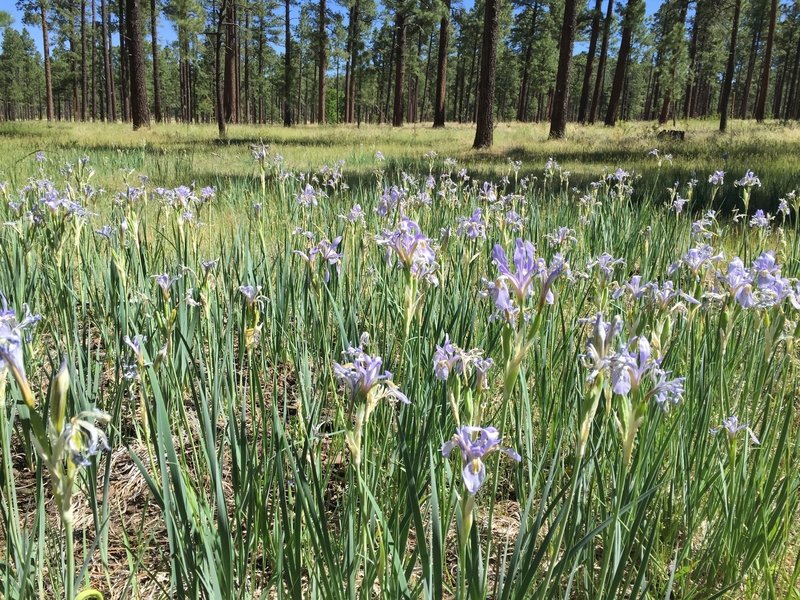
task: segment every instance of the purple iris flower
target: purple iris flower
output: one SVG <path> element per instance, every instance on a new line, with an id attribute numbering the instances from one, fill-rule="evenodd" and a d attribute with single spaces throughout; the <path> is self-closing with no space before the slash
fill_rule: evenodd
<path id="1" fill-rule="evenodd" d="M 602 313 L 598 312 L 595 317 L 580 320 L 584 323 L 592 323 L 592 333 L 587 343 L 586 353 L 581 358 L 584 365 L 589 371 L 587 382 L 592 383 L 610 367 L 613 356 L 613 341 L 622 329 L 622 318 L 616 315 L 610 323 L 605 321 Z"/>
<path id="2" fill-rule="evenodd" d="M 700 303 L 697 299 L 679 289 L 675 288 L 674 283 L 670 280 L 666 280 L 661 286 L 656 282 L 651 282 L 646 285 L 647 291 L 651 294 L 653 303 L 656 307 L 662 310 L 666 310 L 670 302 L 676 298 L 680 298 L 692 305 L 699 305 Z"/>
<path id="3" fill-rule="evenodd" d="M 591 270 L 597 267 L 602 279 L 607 281 L 613 279 L 614 269 L 617 265 L 625 264 L 624 263 L 623 259 L 617 259 L 606 252 L 587 263 L 587 269 Z"/>
<path id="4" fill-rule="evenodd" d="M 748 423 L 739 423 L 738 419 L 734 414 L 722 420 L 721 426 L 714 427 L 710 429 L 710 434 L 715 435 L 721 431 L 724 431 L 727 435 L 729 441 L 732 441 L 739 432 L 744 431 L 747 433 L 754 444 L 759 445 L 760 443 Z"/>
<path id="5" fill-rule="evenodd" d="M 387 246 L 387 262 L 393 252 L 403 267 L 409 270 L 416 277 L 425 277 L 432 272 L 435 262 L 435 254 L 430 241 L 421 231 L 419 225 L 408 217 L 402 217 L 397 230 L 384 232 L 376 236 L 377 245 Z"/>
<path id="6" fill-rule="evenodd" d="M 725 172 L 718 170 L 708 177 L 708 182 L 714 186 L 722 186 L 724 182 L 724 178 Z"/>
<path id="7" fill-rule="evenodd" d="M 752 187 L 761 187 L 761 183 L 759 178 L 750 170 L 748 170 L 743 177 L 743 178 L 735 182 L 735 185 L 739 187 L 751 188 Z"/>
<path id="8" fill-rule="evenodd" d="M 681 214 L 685 205 L 689 199 L 683 198 L 678 195 L 672 203 L 672 207 L 677 214 Z"/>
<path id="9" fill-rule="evenodd" d="M 318 256 L 326 265 L 326 270 L 324 278 L 326 283 L 330 280 L 330 267 L 335 265 L 338 273 L 341 268 L 341 264 L 342 254 L 338 253 L 337 249 L 342 239 L 341 235 L 330 242 L 325 239 L 321 240 L 311 251 L 314 255 Z"/>
<path id="10" fill-rule="evenodd" d="M 478 357 L 473 361 L 476 377 L 475 386 L 477 390 L 484 390 L 488 389 L 487 376 L 490 369 L 494 366 L 494 362 L 492 358 L 486 358 Z"/>
<path id="11" fill-rule="evenodd" d="M 531 294 L 531 286 L 535 279 L 545 267 L 543 259 L 537 259 L 534 245 L 529 241 L 523 241 L 517 237 L 513 258 L 513 273 L 503 248 L 499 244 L 495 245 L 492 251 L 492 258 L 499 271 L 501 279 L 508 284 L 520 303 Z"/>
<path id="12" fill-rule="evenodd" d="M 386 188 L 380 198 L 376 211 L 379 216 L 384 217 L 395 210 L 403 199 L 405 198 L 406 192 L 395 186 L 390 187 L 392 188 Z"/>
<path id="13" fill-rule="evenodd" d="M 637 300 L 643 297 L 648 290 L 648 284 L 642 285 L 642 277 L 639 275 L 633 275 L 629 281 L 619 288 L 612 294 L 613 298 L 617 299 L 628 293 L 633 299 Z"/>
<path id="14" fill-rule="evenodd" d="M 570 242 L 575 242 L 578 240 L 575 236 L 575 230 L 565 226 L 563 226 L 545 236 L 548 240 L 551 247 L 560 247 Z"/>
<path id="15" fill-rule="evenodd" d="M 356 203 L 350 210 L 347 215 L 339 215 L 340 218 L 347 220 L 350 224 L 354 224 L 359 221 L 363 222 L 365 218 L 365 214 L 360 204 Z"/>
<path id="16" fill-rule="evenodd" d="M 773 306 L 783 301 L 788 297 L 791 298 L 793 294 L 791 282 L 788 279 L 781 276 L 781 270 L 772 251 L 766 251 L 753 261 L 751 270 L 754 281 L 760 294 L 759 304 L 765 307 Z"/>
<path id="17" fill-rule="evenodd" d="M 10 368 L 15 371 L 24 379 L 26 378 L 23 357 L 23 332 L 41 320 L 41 316 L 31 314 L 27 305 L 23 305 L 24 315 L 21 321 L 17 321 L 17 315 L 15 311 L 8 308 L 6 298 L 0 293 L 0 378 Z"/>
<path id="18" fill-rule="evenodd" d="M 505 224 L 508 229 L 513 232 L 518 232 L 522 231 L 524 227 L 524 223 L 523 219 L 517 212 L 513 210 L 509 210 L 505 215 Z"/>
<path id="19" fill-rule="evenodd" d="M 446 381 L 452 371 L 459 375 L 462 372 L 463 366 L 460 349 L 451 342 L 448 334 L 443 345 L 437 345 L 433 358 L 433 364 L 435 377 L 441 381 Z"/>
<path id="20" fill-rule="evenodd" d="M 52 188 L 45 192 L 44 196 L 41 198 L 41 202 L 46 206 L 53 212 L 55 212 L 63 205 L 64 201 L 61 199 L 57 190 Z"/>
<path id="21" fill-rule="evenodd" d="M 482 293 L 492 299 L 495 308 L 495 312 L 492 316 L 492 320 L 499 317 L 508 323 L 513 324 L 520 309 L 515 304 L 503 279 L 498 279 L 497 282 L 488 281 L 484 281 L 485 289 Z"/>
<path id="22" fill-rule="evenodd" d="M 156 281 L 156 282 L 161 289 L 164 295 L 168 295 L 171 287 L 173 283 L 177 282 L 178 277 L 172 277 L 167 273 L 163 273 L 156 275 L 152 276 Z"/>
<path id="23" fill-rule="evenodd" d="M 631 344 L 633 352 L 626 348 L 615 354 L 611 361 L 611 382 L 614 393 L 624 396 L 631 392 L 636 393 L 644 377 L 656 364 L 651 355 L 651 348 L 647 339 L 639 335 Z"/>
<path id="24" fill-rule="evenodd" d="M 109 240 L 113 237 L 114 231 L 112 226 L 107 224 L 102 227 L 94 232 L 96 234 L 108 240 Z"/>
<path id="25" fill-rule="evenodd" d="M 475 495 L 486 479 L 486 470 L 483 459 L 492 453 L 499 451 L 504 453 L 517 462 L 521 461 L 520 455 L 511 448 L 501 446 L 500 434 L 495 427 L 487 427 L 463 426 L 458 428 L 452 438 L 442 446 L 441 451 L 444 457 L 448 458 L 453 450 L 459 448 L 464 465 L 462 475 L 466 489 L 470 494 Z"/>
<path id="26" fill-rule="evenodd" d="M 374 390 L 379 390 L 375 400 L 385 397 L 391 397 L 405 404 L 410 404 L 410 400 L 402 393 L 392 381 L 392 373 L 382 368 L 382 357 L 369 355 L 359 347 L 351 348 L 342 354 L 351 360 L 343 364 L 334 361 L 333 368 L 335 377 L 342 385 L 348 389 L 354 399 L 359 396 L 366 399 L 371 395 L 375 396 Z"/>
<path id="27" fill-rule="evenodd" d="M 252 306 L 260 296 L 261 286 L 244 285 L 239 287 L 239 291 L 245 298 L 247 302 L 248 306 Z"/>
<path id="28" fill-rule="evenodd" d="M 766 215 L 762 209 L 758 209 L 755 214 L 751 217 L 750 224 L 751 228 L 765 229 L 769 229 L 771 217 L 768 215 Z"/>
<path id="29" fill-rule="evenodd" d="M 297 200 L 300 205 L 307 208 L 318 205 L 318 193 L 310 183 L 306 183 L 304 190 L 298 195 Z"/>
<path id="30" fill-rule="evenodd" d="M 715 255 L 714 250 L 711 246 L 707 244 L 702 245 L 688 250 L 682 259 L 683 264 L 687 265 L 694 275 L 696 276 L 702 268 L 723 259 L 723 255 L 719 253 Z"/>
<path id="31" fill-rule="evenodd" d="M 649 395 L 653 396 L 658 406 L 665 412 L 673 405 L 678 404 L 682 399 L 684 391 L 684 387 L 685 377 L 669 378 L 670 373 L 657 367 L 653 370 L 654 382 L 653 388 L 650 390 Z"/>
<path id="32" fill-rule="evenodd" d="M 480 238 L 486 239 L 486 222 L 483 216 L 481 209 L 477 208 L 470 217 L 460 217 L 458 220 L 458 224 L 457 233 L 470 239 L 474 240 Z"/>
<path id="33" fill-rule="evenodd" d="M 734 257 L 728 265 L 727 272 L 720 280 L 727 286 L 730 294 L 743 308 L 751 308 L 755 303 L 755 299 L 753 295 L 753 278 L 739 257 Z"/>
<path id="34" fill-rule="evenodd" d="M 220 259 L 213 259 L 209 260 L 202 260 L 201 263 L 204 273 L 206 277 L 214 270 L 217 268 Z"/>

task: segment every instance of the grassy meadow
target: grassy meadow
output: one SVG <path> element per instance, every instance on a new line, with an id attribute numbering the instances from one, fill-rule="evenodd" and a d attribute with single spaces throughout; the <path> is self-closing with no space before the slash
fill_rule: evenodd
<path id="1" fill-rule="evenodd" d="M 568 141 L 547 142 L 545 125 L 498 125 L 492 151 L 471 152 L 472 128 L 230 127 L 228 141 L 219 142 L 212 127 L 161 125 L 135 134 L 123 125 L 0 123 L 0 598 L 451 599 L 800 599 L 800 196 L 800 127 L 734 122 L 723 137 L 712 122 L 692 121 L 684 142 L 659 140 L 649 125 L 573 128 Z"/>

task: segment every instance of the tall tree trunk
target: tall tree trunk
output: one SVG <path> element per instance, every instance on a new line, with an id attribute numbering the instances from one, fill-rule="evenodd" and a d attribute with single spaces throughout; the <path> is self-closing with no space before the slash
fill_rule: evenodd
<path id="1" fill-rule="evenodd" d="M 404 111 L 404 96 L 405 60 L 406 32 L 406 17 L 404 12 L 401 10 L 396 13 L 395 29 L 396 33 L 395 40 L 395 55 L 394 59 L 395 69 L 394 104 L 392 126 L 399 127 L 403 125 Z"/>
<path id="2" fill-rule="evenodd" d="M 349 12 L 347 50 L 348 48 L 348 55 L 346 64 L 345 83 L 345 110 L 344 119 L 345 123 L 353 123 L 355 119 L 356 74 L 358 56 L 358 43 L 360 32 L 359 22 L 360 16 L 360 0 L 355 0 L 351 6 Z M 391 70 L 389 76 L 391 79 Z M 389 97 L 387 93 L 387 102 Z"/>
<path id="3" fill-rule="evenodd" d="M 698 0 L 696 5 L 694 17 L 692 23 L 692 29 L 691 40 L 689 48 L 689 69 L 685 91 L 683 111 L 684 117 L 688 119 L 692 116 L 693 97 L 694 97 L 697 84 L 697 75 L 696 71 L 697 65 L 696 59 L 697 55 L 698 35 L 699 28 L 698 25 L 698 14 L 700 10 L 700 4 L 702 0 Z"/>
<path id="4" fill-rule="evenodd" d="M 613 0 L 608 0 L 606 15 L 604 20 L 602 40 L 598 63 L 598 69 L 590 106 L 588 120 L 590 124 L 594 123 L 599 110 L 600 101 L 604 83 L 611 23 L 613 18 Z"/>
<path id="5" fill-rule="evenodd" d="M 145 61 L 145 54 L 142 33 L 140 9 L 140 0 L 126 0 L 127 7 L 126 18 L 129 55 L 129 69 L 131 89 L 131 114 L 134 130 L 149 126 L 150 119 L 147 96 Z"/>
<path id="6" fill-rule="evenodd" d="M 291 95 L 292 91 L 291 41 L 290 16 L 290 0 L 285 0 L 285 41 L 284 72 L 284 90 L 283 113 L 283 125 L 289 128 L 292 124 Z"/>
<path id="7" fill-rule="evenodd" d="M 565 0 L 564 7 L 564 12 L 559 45 L 559 61 L 556 79 L 553 108 L 551 116 L 549 139 L 558 139 L 566 137 L 566 126 L 569 101 L 569 83 L 576 26 L 577 22 L 577 0 Z"/>
<path id="8" fill-rule="evenodd" d="M 86 0 L 81 0 L 80 21 L 81 52 L 80 61 L 81 101 L 81 119 L 85 121 L 88 116 L 88 81 L 87 58 L 86 14 Z"/>
<path id="9" fill-rule="evenodd" d="M 426 102 L 428 95 L 428 90 L 430 78 L 430 69 L 434 36 L 434 32 L 430 32 L 426 61 L 425 74 L 422 90 L 422 95 L 421 106 L 418 113 L 418 121 L 424 120 L 426 107 Z"/>
<path id="10" fill-rule="evenodd" d="M 446 96 L 447 64 L 449 43 L 450 13 L 451 4 L 450 0 L 443 0 L 443 5 L 444 13 L 440 21 L 440 27 L 438 45 L 437 68 L 436 97 L 435 101 L 433 127 L 440 128 L 445 126 L 446 114 Z"/>
<path id="11" fill-rule="evenodd" d="M 672 108 L 672 96 L 677 74 L 675 60 L 674 58 L 670 74 L 669 84 L 666 88 L 659 117 L 659 124 L 663 124 L 668 120 L 670 112 Z M 689 0 L 681 0 L 680 8 L 677 23 L 681 30 L 681 40 L 684 37 L 685 23 L 688 11 Z"/>
<path id="12" fill-rule="evenodd" d="M 72 20 L 69 35 L 69 60 L 72 92 L 72 96 L 70 105 L 71 111 L 71 119 L 76 120 L 83 120 L 83 115 L 79 114 L 81 109 L 80 84 L 78 71 L 79 67 L 77 63 L 78 62 L 77 53 L 75 46 L 76 42 L 75 38 L 76 34 L 76 30 L 74 20 Z"/>
<path id="13" fill-rule="evenodd" d="M 781 62 L 781 66 L 776 75 L 775 90 L 773 96 L 772 108 L 771 112 L 773 118 L 779 118 L 780 112 L 780 107 L 782 103 L 783 91 L 785 84 L 785 79 L 788 68 L 789 51 L 788 53 L 788 49 L 783 60 Z"/>
<path id="14" fill-rule="evenodd" d="M 587 54 L 578 112 L 578 121 L 582 123 L 586 123 L 587 108 L 589 103 L 591 82 L 591 78 L 593 69 L 597 43 L 600 31 L 600 21 L 602 14 L 602 0 L 596 0 L 591 23 L 590 43 Z"/>
<path id="15" fill-rule="evenodd" d="M 96 89 L 97 77 L 96 50 L 97 33 L 96 20 L 96 4 L 95 0 L 91 0 L 91 21 L 92 25 L 91 30 L 92 38 L 92 42 L 90 58 L 91 84 L 91 117 L 93 121 L 97 119 L 97 87 Z"/>
<path id="16" fill-rule="evenodd" d="M 391 90 L 393 85 L 392 80 L 394 65 L 394 59 L 386 60 L 388 64 L 388 73 L 385 82 L 386 95 L 384 109 L 384 117 L 387 122 L 389 121 L 389 112 L 391 96 Z M 397 31 L 394 27 L 392 30 L 392 39 L 391 48 L 394 49 L 397 36 Z"/>
<path id="17" fill-rule="evenodd" d="M 530 62 L 532 54 L 532 44 L 529 42 L 526 46 L 523 56 L 523 69 L 517 103 L 516 120 L 520 122 L 527 121 L 528 106 L 530 91 L 529 93 L 530 82 Z"/>
<path id="18" fill-rule="evenodd" d="M 111 44 L 110 29 L 108 25 L 109 14 L 104 0 L 101 0 L 101 24 L 103 43 L 104 80 L 106 108 L 104 113 L 107 121 L 116 121 L 116 97 L 114 84 L 112 63 L 111 58 Z"/>
<path id="19" fill-rule="evenodd" d="M 244 50 L 244 84 L 242 98 L 244 106 L 244 122 L 248 124 L 252 123 L 251 93 L 250 84 L 250 39 L 251 35 L 250 22 L 250 11 L 246 3 L 244 9 L 245 18 L 244 19 L 244 27 L 245 35 L 240 37 Z"/>
<path id="20" fill-rule="evenodd" d="M 215 106 L 215 113 L 218 130 L 218 134 L 221 139 L 225 139 L 227 134 L 227 122 L 225 118 L 224 111 L 223 92 L 221 83 L 222 75 L 221 61 L 223 28 L 224 23 L 227 12 L 227 2 L 230 0 L 222 0 L 217 22 L 215 41 L 215 51 L 214 55 L 215 65 L 214 84 Z"/>
<path id="21" fill-rule="evenodd" d="M 768 97 L 773 48 L 777 17 L 778 8 L 778 4 L 777 0 L 771 0 L 767 38 L 760 85 L 755 111 L 755 117 L 758 122 L 762 122 L 765 118 L 767 98 Z"/>
<path id="22" fill-rule="evenodd" d="M 120 78 L 120 100 L 122 116 L 122 120 L 126 122 L 130 120 L 130 65 L 129 60 L 125 58 L 130 56 L 129 43 L 129 37 L 127 25 L 127 18 L 125 7 L 126 0 L 119 0 L 119 11 L 118 20 L 119 24 Z"/>
<path id="23" fill-rule="evenodd" d="M 610 126 L 614 126 L 618 117 L 621 103 L 622 95 L 631 48 L 633 27 L 635 26 L 634 20 L 636 15 L 638 0 L 628 0 L 623 20 L 623 24 L 620 47 L 614 78 L 610 95 L 608 108 L 605 119 L 605 125 Z"/>
<path id="24" fill-rule="evenodd" d="M 476 133 L 473 145 L 474 149 L 490 148 L 493 144 L 494 104 L 496 77 L 496 62 L 498 31 L 499 0 L 486 0 L 484 8 L 484 17 L 481 56 L 481 62 L 478 91 L 478 99 L 476 115 Z"/>
<path id="25" fill-rule="evenodd" d="M 223 98 L 225 119 L 227 123 L 234 123 L 238 121 L 238 96 L 236 82 L 236 76 L 237 64 L 236 55 L 237 45 L 236 8 L 234 0 L 228 0 L 226 5 L 225 20 L 225 48 L 224 93 Z"/>
<path id="26" fill-rule="evenodd" d="M 46 101 L 47 107 L 46 112 L 48 121 L 53 121 L 55 115 L 53 94 L 51 62 L 50 57 L 48 29 L 46 0 L 41 0 L 39 5 L 42 29 L 44 62 L 46 97 Z"/>
<path id="27" fill-rule="evenodd" d="M 792 73 L 788 93 L 787 102 L 784 111 L 784 119 L 788 121 L 791 118 L 796 115 L 796 111 L 800 102 L 798 102 L 798 79 L 800 79 L 800 36 L 798 36 L 798 40 L 792 69 Z"/>
<path id="28" fill-rule="evenodd" d="M 318 77 L 318 96 L 317 119 L 319 124 L 326 124 L 326 83 L 327 61 L 327 32 L 326 28 L 327 22 L 327 17 L 326 0 L 319 0 L 319 33 L 318 68 L 319 72 Z"/>
<path id="29" fill-rule="evenodd" d="M 748 109 L 750 92 L 756 60 L 760 44 L 761 24 L 760 18 L 759 23 L 754 34 L 748 63 L 747 72 L 744 83 L 744 88 L 741 94 L 739 117 L 746 120 Z"/>
<path id="30" fill-rule="evenodd" d="M 527 42 L 524 49 L 522 60 L 522 74 L 521 81 L 517 103 L 516 120 L 520 122 L 524 122 L 528 120 L 528 111 L 530 91 L 530 75 L 533 44 L 533 40 L 536 30 L 540 6 L 538 1 L 535 1 L 531 11 L 531 17 L 530 24 L 527 30 Z"/>
<path id="31" fill-rule="evenodd" d="M 720 95 L 720 122 L 719 129 L 723 134 L 727 130 L 728 112 L 728 108 L 732 86 L 735 66 L 735 57 L 741 7 L 741 0 L 735 0 L 734 5 L 734 13 L 725 74 Z"/>
<path id="32" fill-rule="evenodd" d="M 257 80 L 258 100 L 257 119 L 259 124 L 265 123 L 264 98 L 265 93 L 264 86 L 264 39 L 265 35 L 264 24 L 265 19 L 263 13 L 259 17 L 259 31 L 257 55 Z"/>
<path id="33" fill-rule="evenodd" d="M 156 121 L 160 123 L 163 119 L 161 100 L 160 67 L 159 68 L 158 48 L 157 27 L 158 23 L 157 0 L 151 0 L 150 4 L 151 10 L 151 41 L 152 59 L 153 81 L 154 109 L 154 116 Z"/>

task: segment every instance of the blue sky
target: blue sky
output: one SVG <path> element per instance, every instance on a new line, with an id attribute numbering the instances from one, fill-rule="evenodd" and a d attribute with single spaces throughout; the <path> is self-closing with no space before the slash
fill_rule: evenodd
<path id="1" fill-rule="evenodd" d="M 14 20 L 13 27 L 18 29 L 23 25 L 22 20 L 22 13 L 16 9 L 16 0 L 0 0 L 0 10 L 10 13 Z M 175 31 L 171 24 L 164 18 L 160 19 L 159 32 L 162 43 L 174 40 L 176 36 Z M 31 26 L 26 26 L 40 51 L 42 48 L 42 39 L 40 27 Z M 652 15 L 658 8 L 662 0 L 645 0 L 646 4 L 646 12 L 647 16 Z M 574 51 L 578 53 L 585 51 L 588 46 L 588 43 L 577 43 Z M 474 2 L 471 0 L 463 0 L 461 4 L 464 6 L 470 6 Z"/>

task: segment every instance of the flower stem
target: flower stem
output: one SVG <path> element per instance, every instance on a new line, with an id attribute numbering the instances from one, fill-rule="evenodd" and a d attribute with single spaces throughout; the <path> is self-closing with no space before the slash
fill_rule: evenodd
<path id="1" fill-rule="evenodd" d="M 74 547 L 72 513 L 71 515 L 71 507 L 63 518 L 66 552 L 66 570 L 64 579 L 65 585 L 65 596 L 66 600 L 74 600 L 74 584 L 75 570 Z"/>

